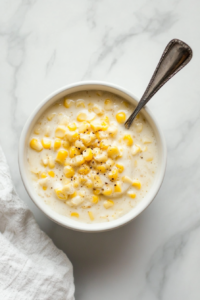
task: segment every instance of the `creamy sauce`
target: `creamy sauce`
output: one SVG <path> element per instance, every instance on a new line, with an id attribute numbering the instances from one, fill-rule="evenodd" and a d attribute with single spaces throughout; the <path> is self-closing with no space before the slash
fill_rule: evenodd
<path id="1" fill-rule="evenodd" d="M 126 130 L 123 124 L 135 107 L 112 93 L 97 91 L 83 91 L 69 95 L 52 106 L 38 119 L 30 136 L 30 142 L 27 156 L 30 173 L 30 179 L 36 191 L 43 201 L 55 211 L 64 216 L 86 223 L 96 223 L 110 221 L 115 219 L 134 209 L 138 202 L 142 200 L 150 188 L 154 179 L 157 167 L 158 158 L 156 140 L 152 128 L 140 113 L 129 130 Z"/>

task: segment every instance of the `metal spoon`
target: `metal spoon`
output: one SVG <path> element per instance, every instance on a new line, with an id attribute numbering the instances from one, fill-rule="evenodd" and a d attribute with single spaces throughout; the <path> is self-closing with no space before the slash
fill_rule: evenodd
<path id="1" fill-rule="evenodd" d="M 182 41 L 178 39 L 174 39 L 169 42 L 164 51 L 159 62 L 149 83 L 143 95 L 136 108 L 124 124 L 127 129 L 129 129 L 134 119 L 139 112 L 144 106 L 162 86 L 179 71 L 191 60 L 193 54 L 191 48 L 187 44 Z"/>

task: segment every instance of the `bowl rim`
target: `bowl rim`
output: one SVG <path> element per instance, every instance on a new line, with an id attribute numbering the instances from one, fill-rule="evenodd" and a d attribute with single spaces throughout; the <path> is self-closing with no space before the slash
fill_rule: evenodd
<path id="1" fill-rule="evenodd" d="M 25 167 L 24 158 L 26 143 L 26 137 L 30 126 L 35 118 L 40 112 L 41 108 L 54 97 L 59 94 L 70 89 L 78 87 L 83 87 L 89 85 L 97 85 L 102 86 L 103 91 L 103 86 L 108 88 L 115 89 L 117 95 L 117 91 L 125 94 L 130 97 L 138 103 L 138 98 L 134 96 L 131 92 L 124 88 L 118 85 L 113 83 L 95 80 L 88 80 L 86 81 L 76 82 L 64 86 L 51 93 L 40 102 L 33 111 L 28 118 L 22 130 L 19 142 L 18 153 L 18 161 L 21 178 L 25 188 L 29 196 L 34 203 L 45 215 L 58 224 L 71 229 L 79 231 L 88 232 L 98 232 L 110 230 L 124 225 L 131 221 L 135 218 L 150 205 L 156 196 L 160 188 L 164 178 L 166 168 L 167 158 L 167 151 L 165 139 L 162 131 L 155 118 L 152 114 L 148 107 L 146 105 L 143 109 L 147 114 L 153 122 L 159 136 L 160 142 L 162 159 L 160 169 L 160 175 L 157 180 L 156 189 L 154 186 L 154 191 L 149 199 L 145 205 L 144 204 L 140 206 L 140 209 L 135 209 L 138 205 L 133 209 L 127 213 L 115 220 L 108 222 L 89 224 L 72 220 L 70 218 L 61 215 L 54 211 L 46 204 L 42 200 L 38 201 L 39 196 L 34 195 L 29 187 L 30 181 L 25 174 L 26 169 Z M 141 203 L 144 199 L 148 197 L 148 193 L 140 202 Z"/>

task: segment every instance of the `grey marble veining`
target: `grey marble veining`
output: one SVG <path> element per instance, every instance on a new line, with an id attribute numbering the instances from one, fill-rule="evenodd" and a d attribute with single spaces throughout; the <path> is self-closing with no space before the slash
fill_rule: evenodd
<path id="1" fill-rule="evenodd" d="M 200 2 L 195 0 L 171 0 L 167 1 L 127 0 L 59 0 L 1 0 L 0 5 L 0 83 L 0 142 L 6 155 L 17 191 L 33 212 L 39 225 L 70 258 L 74 266 L 74 270 L 77 300 L 125 299 L 156 300 L 196 300 L 200 299 L 200 183 L 200 77 L 199 72 L 200 54 Z M 181 38 L 193 48 L 194 56 L 190 64 L 161 89 L 148 105 L 163 129 L 166 138 L 168 150 L 168 161 L 166 174 L 162 187 L 154 201 L 138 218 L 122 228 L 108 232 L 96 234 L 88 234 L 71 231 L 61 227 L 46 218 L 34 205 L 25 191 L 19 174 L 17 158 L 19 137 L 25 121 L 39 102 L 50 93 L 63 85 L 77 81 L 91 79 L 110 81 L 125 87 L 139 98 L 145 89 L 165 46 L 173 38 Z"/>

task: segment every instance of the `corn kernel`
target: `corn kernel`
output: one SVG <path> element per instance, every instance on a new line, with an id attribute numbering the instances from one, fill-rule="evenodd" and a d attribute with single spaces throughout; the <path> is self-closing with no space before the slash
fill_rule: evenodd
<path id="1" fill-rule="evenodd" d="M 83 156 L 84 155 L 79 155 L 75 156 L 75 157 L 71 159 L 70 164 L 77 167 L 78 166 L 82 165 L 83 163 L 84 165 L 85 160 Z"/>
<path id="2" fill-rule="evenodd" d="M 72 122 L 68 124 L 68 127 L 70 131 L 75 131 L 77 128 L 77 126 L 75 122 Z"/>
<path id="3" fill-rule="evenodd" d="M 122 191 L 121 188 L 121 184 L 118 180 L 114 186 L 114 191 L 117 192 L 121 192 Z"/>
<path id="4" fill-rule="evenodd" d="M 110 99 L 106 99 L 104 102 L 104 109 L 107 110 L 112 110 L 113 104 L 113 103 Z"/>
<path id="5" fill-rule="evenodd" d="M 108 131 L 109 135 L 109 136 L 113 137 L 117 134 L 118 130 L 117 126 L 116 126 L 112 124 L 113 125 L 110 125 L 107 131 Z"/>
<path id="6" fill-rule="evenodd" d="M 61 144 L 61 139 L 60 138 L 56 138 L 54 142 L 54 151 L 58 150 L 60 148 Z"/>
<path id="7" fill-rule="evenodd" d="M 47 176 L 45 172 L 41 173 L 41 178 L 46 178 Z"/>
<path id="8" fill-rule="evenodd" d="M 127 101 L 123 101 L 122 104 L 126 107 L 128 108 L 129 107 L 129 103 Z"/>
<path id="9" fill-rule="evenodd" d="M 99 105 L 95 104 L 92 108 L 92 111 L 98 115 L 102 115 L 104 111 L 103 110 Z"/>
<path id="10" fill-rule="evenodd" d="M 116 114 L 116 119 L 118 123 L 124 123 L 126 120 L 126 114 L 124 112 L 120 112 Z"/>
<path id="11" fill-rule="evenodd" d="M 132 155 L 136 155 L 141 152 L 141 150 L 140 146 L 136 145 L 135 144 L 132 148 Z"/>
<path id="12" fill-rule="evenodd" d="M 78 131 L 80 132 L 78 133 L 85 133 L 85 132 L 90 130 L 90 124 L 88 122 L 84 121 L 79 125 Z"/>
<path id="13" fill-rule="evenodd" d="M 115 162 L 111 159 L 110 158 L 106 161 L 106 165 L 107 169 L 110 169 L 113 165 L 114 167 Z"/>
<path id="14" fill-rule="evenodd" d="M 99 195 L 101 193 L 101 189 L 99 188 L 95 188 L 93 191 L 93 192 L 95 195 Z"/>
<path id="15" fill-rule="evenodd" d="M 94 219 L 94 216 L 92 211 L 88 211 L 88 215 L 89 215 L 91 221 L 95 220 Z"/>
<path id="16" fill-rule="evenodd" d="M 140 189 L 141 188 L 141 184 L 140 181 L 136 180 L 135 179 L 132 183 L 132 186 L 138 188 L 136 189 Z"/>
<path id="17" fill-rule="evenodd" d="M 122 179 L 123 182 L 131 184 L 133 183 L 133 181 L 130 177 L 126 176 L 123 176 Z"/>
<path id="18" fill-rule="evenodd" d="M 143 124 L 141 123 L 136 123 L 135 127 L 136 125 L 136 130 L 139 134 L 143 129 Z"/>
<path id="19" fill-rule="evenodd" d="M 30 147 L 34 150 L 39 152 L 43 150 L 43 148 L 40 142 L 36 139 L 32 139 L 30 142 Z"/>
<path id="20" fill-rule="evenodd" d="M 88 111 L 91 112 L 93 108 L 94 104 L 92 103 L 88 103 Z"/>
<path id="21" fill-rule="evenodd" d="M 101 123 L 95 122 L 96 121 L 90 123 L 92 130 L 96 132 L 97 131 L 102 130 L 102 126 Z"/>
<path id="22" fill-rule="evenodd" d="M 105 131 L 106 130 L 107 130 L 109 125 L 108 124 L 107 122 L 103 121 L 101 124 L 101 130 Z"/>
<path id="23" fill-rule="evenodd" d="M 34 134 L 39 135 L 41 132 L 41 128 L 40 127 L 36 127 L 34 130 Z"/>
<path id="24" fill-rule="evenodd" d="M 56 113 L 51 113 L 51 114 L 47 116 L 47 120 L 50 121 L 55 117 Z"/>
<path id="25" fill-rule="evenodd" d="M 64 101 L 64 105 L 66 108 L 70 108 L 74 103 L 75 102 L 71 99 L 69 99 L 65 98 Z"/>
<path id="26" fill-rule="evenodd" d="M 55 136 L 58 138 L 63 138 L 65 135 L 66 130 L 64 126 L 61 125 L 57 127 L 55 131 Z"/>
<path id="27" fill-rule="evenodd" d="M 133 139 L 130 134 L 126 134 L 125 136 L 124 134 L 123 140 L 126 141 L 127 146 L 132 146 L 133 144 Z"/>
<path id="28" fill-rule="evenodd" d="M 69 149 L 70 145 L 69 141 L 64 141 L 63 140 L 62 145 L 65 149 Z"/>
<path id="29" fill-rule="evenodd" d="M 109 146 L 109 142 L 105 140 L 101 140 L 99 147 L 103 150 L 107 150 Z"/>
<path id="30" fill-rule="evenodd" d="M 60 200 L 67 200 L 67 196 L 63 193 L 62 189 L 55 189 L 55 192 L 57 196 Z"/>
<path id="31" fill-rule="evenodd" d="M 117 169 L 118 167 L 118 172 L 121 173 L 124 171 L 124 166 L 120 164 L 116 164 Z"/>
<path id="32" fill-rule="evenodd" d="M 88 179 L 84 176 L 82 176 L 84 175 L 80 176 L 79 180 L 81 184 L 86 184 Z"/>
<path id="33" fill-rule="evenodd" d="M 69 178 L 73 177 L 75 173 L 74 169 L 70 166 L 69 167 L 68 165 L 64 167 L 64 175 L 68 178 Z"/>
<path id="34" fill-rule="evenodd" d="M 132 191 L 128 191 L 127 194 L 129 197 L 134 199 L 136 196 L 136 194 Z"/>
<path id="35" fill-rule="evenodd" d="M 92 197 L 92 201 L 95 205 L 96 204 L 99 202 L 99 197 L 97 195 L 93 195 Z"/>
<path id="36" fill-rule="evenodd" d="M 74 217 L 79 218 L 79 213 L 75 212 L 72 212 L 71 215 L 71 217 Z"/>
<path id="37" fill-rule="evenodd" d="M 74 194 L 75 190 L 72 182 L 69 183 L 63 187 L 62 192 L 63 190 L 63 192 L 66 196 Z"/>
<path id="38" fill-rule="evenodd" d="M 82 122 L 87 120 L 87 116 L 86 113 L 81 113 L 83 112 L 79 113 L 77 117 L 77 121 Z"/>
<path id="39" fill-rule="evenodd" d="M 74 181 L 73 179 L 73 185 L 75 188 L 78 187 L 80 182 L 78 178 L 77 177 Z"/>
<path id="40" fill-rule="evenodd" d="M 57 154 L 56 161 L 57 162 L 61 164 L 64 164 L 66 157 L 67 159 L 68 153 L 66 150 L 59 150 Z"/>
<path id="41" fill-rule="evenodd" d="M 51 136 L 50 135 L 50 126 L 46 126 L 44 131 L 44 135 L 47 137 Z"/>
<path id="42" fill-rule="evenodd" d="M 100 172 L 103 173 L 107 172 L 106 171 L 106 167 L 103 165 L 97 165 L 96 169 Z"/>
<path id="43" fill-rule="evenodd" d="M 91 145 L 96 138 L 95 134 L 94 134 L 90 132 L 89 134 L 85 134 L 81 133 L 80 136 L 80 138 L 84 144 L 84 145 L 89 146 Z"/>
<path id="44" fill-rule="evenodd" d="M 82 175 L 87 175 L 90 171 L 90 169 L 87 165 L 83 165 L 79 168 L 78 173 Z"/>
<path id="45" fill-rule="evenodd" d="M 112 207 L 113 205 L 114 207 L 114 201 L 111 200 L 107 200 L 106 202 L 105 200 L 103 204 L 106 209 L 108 209 Z"/>
<path id="46" fill-rule="evenodd" d="M 144 139 L 143 137 L 143 143 L 145 144 L 149 144 L 153 142 L 149 139 L 145 137 Z"/>
<path id="47" fill-rule="evenodd" d="M 115 146 L 110 146 L 107 151 L 108 152 L 108 156 L 113 159 L 116 159 L 120 154 L 119 149 Z"/>
<path id="48" fill-rule="evenodd" d="M 51 169 L 55 167 L 55 163 L 53 158 L 54 157 L 50 156 L 49 157 L 48 164 L 50 169 L 51 167 Z"/>
<path id="49" fill-rule="evenodd" d="M 93 182 L 89 179 L 88 178 L 85 184 L 87 188 L 93 188 Z"/>
<path id="50" fill-rule="evenodd" d="M 82 99 L 78 99 L 76 102 L 76 107 L 84 107 L 85 109 L 85 101 Z"/>
<path id="51" fill-rule="evenodd" d="M 108 115 L 107 117 L 106 115 L 103 119 L 103 121 L 105 121 L 109 126 L 110 122 Z"/>
<path id="52" fill-rule="evenodd" d="M 43 190 L 47 190 L 47 186 L 43 186 L 43 188 L 42 186 Z"/>
<path id="53" fill-rule="evenodd" d="M 75 156 L 80 155 L 80 152 L 76 147 L 72 146 L 71 148 L 70 146 L 69 152 L 69 156 L 70 158 L 74 158 Z"/>
<path id="54" fill-rule="evenodd" d="M 108 178 L 112 181 L 115 181 L 118 177 L 118 173 L 117 169 L 115 169 L 111 170 L 108 174 Z"/>
<path id="55" fill-rule="evenodd" d="M 153 161 L 153 157 L 148 157 L 147 156 L 146 161 L 149 162 Z"/>
<path id="56" fill-rule="evenodd" d="M 112 194 L 113 193 L 112 188 L 112 187 L 108 185 L 103 189 L 102 193 L 103 195 L 108 196 Z"/>
<path id="57" fill-rule="evenodd" d="M 48 173 L 50 177 L 55 177 L 55 173 L 53 171 L 49 171 Z"/>
<path id="58" fill-rule="evenodd" d="M 70 195 L 70 198 L 73 198 L 77 196 L 77 192 L 75 191 L 74 193 Z"/>
<path id="59" fill-rule="evenodd" d="M 86 161 L 88 161 L 92 160 L 93 156 L 93 154 L 91 148 L 87 148 L 87 149 L 83 151 L 83 156 Z"/>
<path id="60" fill-rule="evenodd" d="M 49 149 L 51 146 L 51 140 L 48 138 L 44 137 L 41 141 L 42 144 L 45 149 Z"/>
<path id="61" fill-rule="evenodd" d="M 48 164 L 48 157 L 47 159 L 46 157 L 42 159 L 42 164 L 46 167 Z"/>

